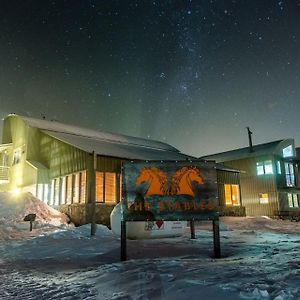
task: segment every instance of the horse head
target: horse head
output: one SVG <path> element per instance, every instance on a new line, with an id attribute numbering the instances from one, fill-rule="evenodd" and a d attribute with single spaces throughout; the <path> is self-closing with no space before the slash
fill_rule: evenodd
<path id="1" fill-rule="evenodd" d="M 192 185 L 192 182 L 196 182 L 196 184 L 204 184 L 203 178 L 202 178 L 198 169 L 194 167 L 183 167 L 178 170 L 177 170 L 173 176 L 172 182 L 171 193 L 173 195 L 189 195 L 194 197 L 195 196 Z"/>
<path id="2" fill-rule="evenodd" d="M 145 192 L 145 197 L 147 196 L 160 195 L 165 195 L 168 190 L 168 182 L 167 177 L 164 172 L 163 172 L 157 168 L 153 167 L 146 167 L 142 169 L 141 169 L 139 177 L 136 179 L 135 183 L 138 185 L 143 184 L 145 181 L 147 184 L 147 188 Z"/>

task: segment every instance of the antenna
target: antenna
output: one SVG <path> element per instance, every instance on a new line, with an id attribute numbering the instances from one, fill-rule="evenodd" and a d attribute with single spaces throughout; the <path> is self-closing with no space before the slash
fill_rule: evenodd
<path id="1" fill-rule="evenodd" d="M 252 133 L 253 132 L 251 132 L 249 127 L 246 127 L 248 132 L 249 147 L 250 152 L 254 152 L 252 142 L 252 136 L 251 138 Z"/>

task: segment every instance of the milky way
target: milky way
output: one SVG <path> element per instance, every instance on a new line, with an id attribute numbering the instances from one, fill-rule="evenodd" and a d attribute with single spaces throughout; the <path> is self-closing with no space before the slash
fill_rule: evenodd
<path id="1" fill-rule="evenodd" d="M 79 0 L 75 1 L 17 0 L 0 2 L 0 118 L 12 112 L 23 115 L 54 120 L 100 130 L 160 140 L 171 144 L 186 153 L 198 156 L 247 146 L 247 125 L 253 130 L 253 144 L 291 137 L 300 145 L 300 1 L 263 1 L 259 0 L 227 1 L 133 1 L 119 0 L 95 1 Z"/>

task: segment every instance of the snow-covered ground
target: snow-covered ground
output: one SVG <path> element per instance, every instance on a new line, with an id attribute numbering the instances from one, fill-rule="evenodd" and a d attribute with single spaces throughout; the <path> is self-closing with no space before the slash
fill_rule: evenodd
<path id="1" fill-rule="evenodd" d="M 300 223 L 264 218 L 221 218 L 221 237 L 222 259 L 213 259 L 213 240 L 210 222 L 202 222 L 196 226 L 196 240 L 191 240 L 188 227 L 185 236 L 174 238 L 139 240 L 127 240 L 128 261 L 120 263 L 120 240 L 106 227 L 99 225 L 95 236 L 90 236 L 90 225 L 75 227 L 68 224 L 67 218 L 30 195 L 23 195 L 17 199 L 9 194 L 0 193 L 0 299 L 140 299 L 190 299 L 274 299 L 279 300 L 300 299 Z M 37 213 L 37 222 L 32 232 L 29 231 L 29 223 L 21 221 L 27 213 Z"/>

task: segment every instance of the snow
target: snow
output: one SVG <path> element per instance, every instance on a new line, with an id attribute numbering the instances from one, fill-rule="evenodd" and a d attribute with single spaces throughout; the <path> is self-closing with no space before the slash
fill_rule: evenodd
<path id="1" fill-rule="evenodd" d="M 98 224 L 95 237 L 90 235 L 90 225 L 74 227 L 58 212 L 28 194 L 16 199 L 12 195 L 0 193 L 0 299 L 137 299 L 173 299 L 265 299 L 288 300 L 300 299 L 300 222 L 295 222 L 269 219 L 265 217 L 242 218 L 225 217 L 220 219 L 222 259 L 214 259 L 213 251 L 212 225 L 208 222 L 196 223 L 196 240 L 191 240 L 188 227 L 183 237 L 137 240 L 127 240 L 127 249 L 128 261 L 120 262 L 120 239 L 106 227 Z M 37 225 L 30 233 L 29 226 L 20 226 L 26 213 L 37 213 Z"/>

